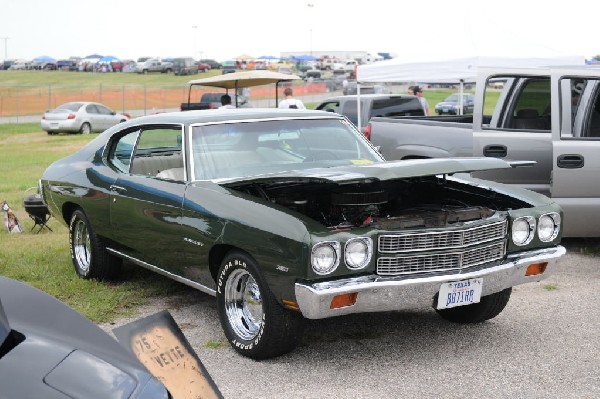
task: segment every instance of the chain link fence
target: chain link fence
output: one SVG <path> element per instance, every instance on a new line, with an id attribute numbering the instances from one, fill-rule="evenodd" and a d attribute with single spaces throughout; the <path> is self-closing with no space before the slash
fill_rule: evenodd
<path id="1" fill-rule="evenodd" d="M 0 123 L 14 123 L 35 122 L 39 121 L 42 114 L 47 111 L 68 102 L 77 101 L 91 101 L 101 103 L 118 112 L 125 112 L 134 117 L 162 112 L 179 110 L 181 102 L 188 102 L 188 86 L 111 85 L 107 84 L 100 84 L 96 86 L 84 86 L 48 84 L 50 85 L 28 85 L 8 86 L 0 85 Z M 339 88 L 331 86 L 323 82 L 307 83 L 293 87 L 295 96 L 302 99 L 306 103 L 317 102 L 329 95 L 339 94 Z M 256 107 L 275 107 L 274 87 L 257 86 L 250 89 L 250 102 Z M 217 88 L 206 88 L 205 92 L 224 91 Z M 191 99 L 193 103 L 200 99 Z"/>

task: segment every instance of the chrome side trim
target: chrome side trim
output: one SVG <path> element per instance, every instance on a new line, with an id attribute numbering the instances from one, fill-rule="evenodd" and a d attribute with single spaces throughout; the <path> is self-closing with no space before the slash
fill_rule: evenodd
<path id="1" fill-rule="evenodd" d="M 486 268 L 476 267 L 456 273 L 446 273 L 414 275 L 404 275 L 389 277 L 379 276 L 375 274 L 330 281 L 312 283 L 308 282 L 296 282 L 295 287 L 296 300 L 304 317 L 311 319 L 318 319 L 357 313 L 392 311 L 432 307 L 442 283 L 483 277 L 483 297 L 520 284 L 540 281 L 551 275 L 557 260 L 566 253 L 565 247 L 559 245 L 555 247 L 535 250 L 508 255 L 505 262 L 495 266 Z M 334 309 L 330 308 L 331 301 L 336 295 L 358 293 L 355 305 Z M 543 274 L 532 276 L 525 276 L 525 271 L 531 263 L 548 262 L 547 268 Z"/>
<path id="2" fill-rule="evenodd" d="M 164 276 L 192 287 L 210 295 L 216 296 L 216 291 L 210 288 L 198 283 L 167 271 L 158 267 L 145 262 L 122 253 L 116 250 L 107 247 L 107 251 L 115 255 L 128 260 L 136 264 L 137 265 L 158 273 Z"/>

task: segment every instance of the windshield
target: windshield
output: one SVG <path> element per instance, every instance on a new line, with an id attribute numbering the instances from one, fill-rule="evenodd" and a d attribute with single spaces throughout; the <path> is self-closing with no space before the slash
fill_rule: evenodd
<path id="1" fill-rule="evenodd" d="M 195 180 L 207 180 L 254 176 L 288 171 L 356 164 L 366 164 L 384 161 L 381 157 L 356 130 L 348 122 L 337 119 L 305 119 L 301 120 L 286 120 L 227 123 L 192 127 L 192 163 Z"/>

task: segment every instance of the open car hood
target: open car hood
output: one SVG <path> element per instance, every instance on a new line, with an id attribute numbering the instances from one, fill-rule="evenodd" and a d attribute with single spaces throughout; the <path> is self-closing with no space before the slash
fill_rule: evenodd
<path id="1" fill-rule="evenodd" d="M 508 162 L 495 158 L 440 158 L 436 159 L 425 159 L 392 161 L 368 164 L 299 170 L 295 170 L 257 176 L 220 179 L 215 182 L 225 185 L 251 181 L 256 182 L 316 182 L 346 184 L 352 184 L 361 182 L 384 181 L 445 174 L 464 173 L 496 169 L 504 169 L 513 167 Z"/>

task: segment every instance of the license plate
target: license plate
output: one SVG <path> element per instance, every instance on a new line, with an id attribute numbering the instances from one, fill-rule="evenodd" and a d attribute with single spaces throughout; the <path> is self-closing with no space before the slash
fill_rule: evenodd
<path id="1" fill-rule="evenodd" d="M 465 280 L 453 282 L 443 283 L 440 288 L 438 298 L 437 309 L 444 309 L 467 305 L 480 302 L 483 280 L 482 278 Z"/>
<path id="2" fill-rule="evenodd" d="M 53 129 L 57 129 L 59 126 L 59 124 L 57 123 L 51 123 L 51 128 Z"/>

